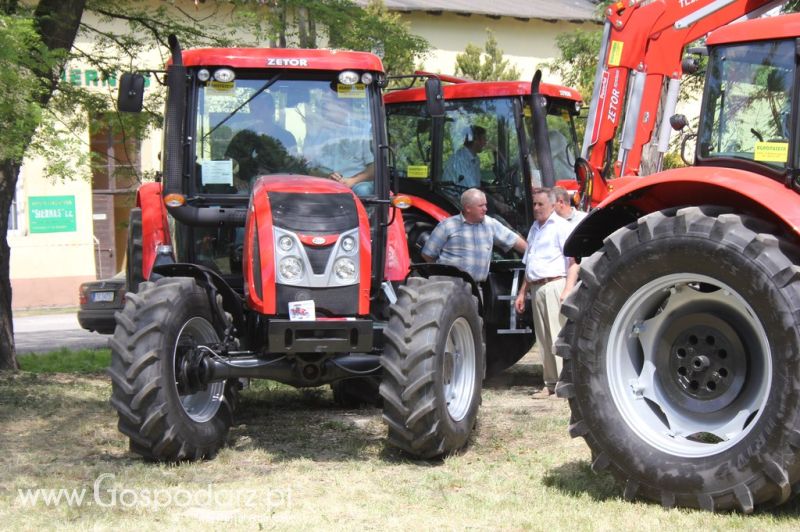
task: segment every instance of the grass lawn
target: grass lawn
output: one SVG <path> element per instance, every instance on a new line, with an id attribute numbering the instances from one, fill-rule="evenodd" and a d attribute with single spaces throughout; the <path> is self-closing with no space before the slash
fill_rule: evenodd
<path id="1" fill-rule="evenodd" d="M 562 399 L 533 399 L 529 394 L 541 381 L 541 367 L 525 361 L 486 385 L 479 422 L 470 446 L 460 455 L 433 462 L 413 461 L 384 444 L 385 430 L 379 409 L 348 410 L 335 407 L 328 388 L 301 391 L 261 380 L 243 393 L 236 425 L 231 432 L 229 444 L 213 461 L 175 465 L 151 464 L 128 452 L 128 441 L 116 429 L 116 414 L 109 404 L 110 382 L 102 373 L 48 373 L 32 368 L 22 356 L 23 373 L 0 373 L 0 528 L 12 530 L 65 529 L 165 530 L 169 529 L 216 530 L 232 527 L 247 529 L 409 529 L 654 530 L 800 530 L 800 504 L 795 500 L 777 510 L 749 516 L 663 509 L 656 504 L 627 502 L 610 477 L 591 473 L 589 451 L 581 439 L 571 440 L 567 433 L 569 409 Z M 44 503 L 44 492 L 24 491 L 41 488 L 76 497 L 72 502 Z"/>

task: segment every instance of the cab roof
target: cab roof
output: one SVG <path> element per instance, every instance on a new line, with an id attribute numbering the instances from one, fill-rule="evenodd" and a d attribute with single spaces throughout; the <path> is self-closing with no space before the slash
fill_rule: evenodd
<path id="1" fill-rule="evenodd" d="M 269 68 L 303 70 L 323 70 L 338 71 L 351 69 L 383 72 L 383 66 L 380 58 L 371 53 L 322 49 L 255 48 L 202 48 L 182 51 L 184 65 L 188 67 L 197 67 L 201 66 L 262 69 Z"/>
<path id="2" fill-rule="evenodd" d="M 473 82 L 473 81 L 443 85 L 444 100 L 459 99 L 474 99 L 490 97 L 529 96 L 531 92 L 531 82 L 520 81 Z M 424 87 L 413 88 L 384 93 L 384 102 L 388 104 L 395 103 L 420 102 L 426 99 Z M 546 96 L 580 102 L 582 101 L 580 95 L 577 90 L 567 87 L 546 83 L 540 83 L 540 93 Z"/>
<path id="3" fill-rule="evenodd" d="M 760 18 L 727 25 L 710 33 L 706 43 L 711 46 L 741 42 L 767 40 L 774 40 L 800 37 L 800 13 Z"/>

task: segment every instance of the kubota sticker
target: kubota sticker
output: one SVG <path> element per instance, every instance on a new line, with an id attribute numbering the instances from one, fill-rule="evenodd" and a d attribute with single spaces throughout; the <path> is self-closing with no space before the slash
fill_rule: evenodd
<path id="1" fill-rule="evenodd" d="M 409 165 L 407 168 L 407 177 L 412 178 L 427 178 L 429 174 L 427 165 Z"/>
<path id="2" fill-rule="evenodd" d="M 619 66 L 620 64 L 623 51 L 624 43 L 621 41 L 611 41 L 610 49 L 608 59 L 608 66 Z"/>
<path id="3" fill-rule="evenodd" d="M 363 84 L 346 85 L 344 84 L 337 84 L 337 98 L 365 98 L 366 94 L 365 85 Z"/>
<path id="4" fill-rule="evenodd" d="M 788 143 L 782 142 L 756 142 L 755 147 L 754 160 L 764 162 L 774 162 L 785 163 L 788 159 Z"/>

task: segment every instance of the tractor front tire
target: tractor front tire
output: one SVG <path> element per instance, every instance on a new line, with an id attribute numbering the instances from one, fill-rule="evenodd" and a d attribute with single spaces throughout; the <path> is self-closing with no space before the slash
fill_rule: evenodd
<path id="1" fill-rule="evenodd" d="M 565 359 L 557 394 L 568 399 L 572 414 L 569 430 L 572 437 L 583 437 L 592 451 L 594 470 L 608 470 L 624 487 L 624 497 L 657 501 L 666 507 L 679 506 L 717 511 L 738 510 L 748 514 L 756 508 L 785 503 L 800 480 L 800 352 L 800 277 L 792 244 L 774 235 L 774 229 L 756 218 L 724 213 L 713 207 L 693 207 L 652 213 L 606 237 L 602 249 L 582 262 L 579 284 L 561 308 L 568 320 L 557 342 L 557 352 Z"/>
<path id="2" fill-rule="evenodd" d="M 407 284 L 400 287 L 397 302 L 389 308 L 390 316 L 385 332 L 385 348 L 381 359 L 384 377 L 379 388 L 384 402 L 384 420 L 388 426 L 388 439 L 391 444 L 418 458 L 434 458 L 457 451 L 466 445 L 477 418 L 485 369 L 485 348 L 477 298 L 472 293 L 470 285 L 460 278 L 434 276 L 429 279 L 409 278 Z"/>
<path id="3" fill-rule="evenodd" d="M 232 421 L 237 390 L 234 381 L 209 383 L 206 389 L 191 393 L 179 392 L 176 374 L 184 354 L 201 345 L 210 345 L 219 341 L 219 333 L 214 329 L 208 297 L 192 278 L 161 278 L 154 283 L 143 283 L 138 294 L 128 294 L 124 309 L 116 315 L 117 327 L 111 342 L 112 358 L 108 372 L 112 380 L 111 404 L 118 411 L 118 429 L 129 438 L 131 451 L 153 461 L 169 461 L 195 460 L 213 457 L 225 443 Z"/>

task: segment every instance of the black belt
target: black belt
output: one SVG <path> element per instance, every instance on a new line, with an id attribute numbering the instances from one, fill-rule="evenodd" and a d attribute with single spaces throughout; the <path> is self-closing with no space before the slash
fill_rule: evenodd
<path id="1" fill-rule="evenodd" d="M 557 277 L 553 277 L 543 278 L 531 281 L 530 280 L 528 284 L 533 285 L 539 285 L 546 284 L 553 281 L 559 280 L 564 278 L 564 276 L 555 276 Z"/>

